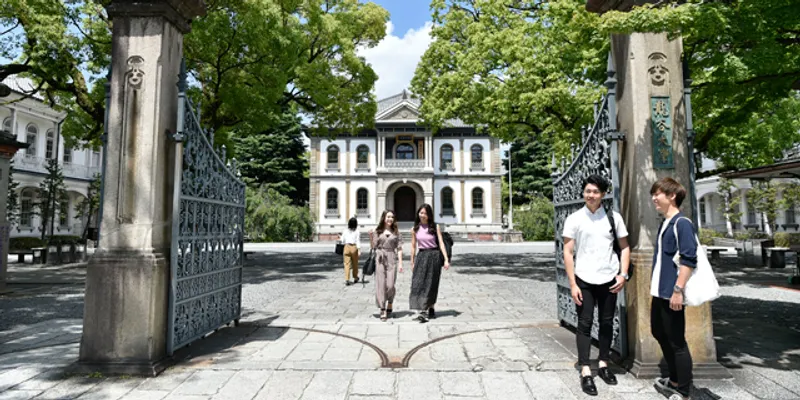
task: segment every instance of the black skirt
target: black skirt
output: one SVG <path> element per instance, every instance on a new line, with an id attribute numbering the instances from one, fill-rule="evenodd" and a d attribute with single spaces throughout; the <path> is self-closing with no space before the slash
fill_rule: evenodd
<path id="1" fill-rule="evenodd" d="M 423 249 L 416 255 L 413 272 L 410 296 L 410 309 L 419 310 L 426 310 L 434 305 L 437 301 L 440 278 L 444 259 L 439 249 Z"/>

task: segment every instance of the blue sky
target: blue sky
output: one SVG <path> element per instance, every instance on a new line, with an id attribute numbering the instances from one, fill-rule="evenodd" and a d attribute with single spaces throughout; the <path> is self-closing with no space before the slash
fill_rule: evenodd
<path id="1" fill-rule="evenodd" d="M 378 99 L 386 98 L 409 88 L 412 77 L 421 57 L 430 44 L 431 21 L 429 8 L 430 0 L 372 0 L 386 9 L 390 12 L 390 21 L 387 27 L 386 37 L 374 48 L 359 51 L 379 76 L 374 89 Z"/>
<path id="2" fill-rule="evenodd" d="M 405 34 L 410 29 L 418 29 L 423 26 L 425 22 L 431 20 L 430 14 L 430 0 L 372 0 L 389 11 L 391 20 L 395 28 L 395 32 L 401 35 Z"/>

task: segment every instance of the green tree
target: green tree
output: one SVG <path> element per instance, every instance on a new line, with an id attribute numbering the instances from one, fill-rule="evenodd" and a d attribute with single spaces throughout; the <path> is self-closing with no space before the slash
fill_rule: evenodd
<path id="1" fill-rule="evenodd" d="M 747 194 L 748 205 L 753 207 L 756 212 L 762 217 L 764 229 L 766 234 L 771 236 L 773 225 L 776 219 L 779 206 L 776 187 L 768 181 L 757 181 L 751 180 L 752 187 Z"/>
<path id="2" fill-rule="evenodd" d="M 525 240 L 534 240 L 538 241 L 547 240 L 554 240 L 554 217 L 555 213 L 553 204 L 551 200 L 542 196 L 532 196 L 528 203 L 514 210 L 514 225 L 515 229 L 521 231 Z"/>
<path id="3" fill-rule="evenodd" d="M 13 158 L 10 162 L 7 190 L 7 208 L 6 210 L 8 223 L 14 225 L 19 219 L 19 196 L 16 190 L 20 184 L 13 179 L 13 174 L 14 170 L 13 165 Z"/>
<path id="4" fill-rule="evenodd" d="M 189 94 L 201 104 L 203 125 L 215 129 L 219 145 L 227 143 L 230 130 L 257 132 L 267 130 L 280 116 L 281 110 L 290 105 L 298 106 L 316 125 L 344 129 L 370 124 L 377 106 L 370 92 L 377 76 L 363 58 L 357 56 L 356 48 L 374 46 L 384 37 L 388 13 L 373 3 L 361 3 L 357 0 L 298 0 L 289 2 L 276 0 L 219 0 L 209 3 L 207 15 L 194 20 L 192 32 L 185 37 L 185 52 L 190 72 L 199 85 Z M 110 0 L 69 0 L 47 1 L 9 0 L 0 4 L 0 80 L 17 73 L 32 78 L 36 86 L 28 95 L 40 94 L 51 107 L 70 110 L 63 132 L 67 146 L 98 146 L 105 113 L 103 84 L 111 59 L 111 22 L 106 11 Z"/>
<path id="5" fill-rule="evenodd" d="M 308 241 L 312 239 L 314 232 L 314 222 L 308 207 L 291 205 L 291 199 L 272 188 L 248 186 L 246 190 L 247 203 L 245 219 L 245 232 L 253 241 L 283 242 Z"/>
<path id="6" fill-rule="evenodd" d="M 553 154 L 551 138 L 547 137 L 526 136 L 519 138 L 511 143 L 510 151 L 512 183 L 513 199 L 514 204 L 521 204 L 525 203 L 535 196 L 541 196 L 551 199 L 553 192 L 551 173 L 551 159 Z M 503 161 L 507 171 L 508 167 L 508 153 L 506 159 Z"/>
<path id="7" fill-rule="evenodd" d="M 50 222 L 56 217 L 56 211 L 61 209 L 61 205 L 66 197 L 66 189 L 62 169 L 56 160 L 51 158 L 47 160 L 46 169 L 47 173 L 44 179 L 39 186 L 39 195 L 34 205 L 35 213 L 41 217 L 42 234 L 41 239 L 44 240 L 48 233 L 53 234 L 50 230 Z"/>
<path id="8" fill-rule="evenodd" d="M 566 155 L 570 144 L 580 141 L 580 127 L 592 123 L 592 102 L 599 100 L 605 75 L 610 32 L 665 32 L 682 34 L 686 58 L 694 80 L 693 104 L 697 137 L 695 149 L 730 166 L 745 167 L 772 161 L 781 156 L 781 151 L 800 141 L 800 102 L 797 92 L 800 75 L 800 8 L 798 0 L 759 0 L 658 2 L 663 7 L 639 7 L 628 13 L 614 12 L 599 15 L 587 12 L 584 0 L 520 0 L 505 2 L 489 0 L 434 0 L 431 5 L 434 23 L 432 34 L 434 40 L 419 64 L 412 82 L 412 89 L 423 98 L 422 117 L 426 123 L 438 127 L 455 117 L 473 124 L 486 124 L 493 133 L 510 141 L 532 133 L 554 138 L 554 148 L 558 155 Z"/>
<path id="9" fill-rule="evenodd" d="M 299 0 L 291 1 L 267 0 L 220 0 L 209 4 L 208 14 L 193 21 L 193 31 L 185 39 L 187 64 L 202 88 L 193 96 L 201 100 L 203 122 L 223 137 L 229 130 L 259 132 L 270 129 L 288 106 L 296 106 L 310 117 L 312 125 L 352 131 L 361 126 L 371 126 L 377 107 L 371 92 L 377 77 L 370 65 L 355 53 L 359 47 L 374 47 L 385 35 L 388 12 L 374 3 L 363 3 L 356 0 Z"/>
<path id="10" fill-rule="evenodd" d="M 302 136 L 302 132 L 299 118 L 291 112 L 285 112 L 277 125 L 269 130 L 257 133 L 243 132 L 234 136 L 234 145 L 243 181 L 250 185 L 272 188 L 282 194 L 290 197 L 295 205 L 303 205 L 308 201 L 309 189 L 309 180 L 305 175 L 308 169 L 308 160 L 305 155 L 306 151 Z"/>
<path id="11" fill-rule="evenodd" d="M 100 204 L 101 176 L 98 172 L 94 176 L 88 188 L 87 197 L 83 198 L 75 207 L 75 219 L 82 220 L 86 219 L 81 237 L 85 242 L 88 232 L 88 228 L 92 225 L 92 220 L 97 214 Z"/>
<path id="12" fill-rule="evenodd" d="M 723 201 L 718 208 L 725 218 L 726 224 L 727 236 L 732 237 L 734 236 L 732 224 L 740 222 L 742 213 L 741 212 L 739 206 L 741 199 L 738 195 L 738 188 L 732 180 L 724 178 L 720 178 L 717 188 L 717 192 L 721 195 Z"/>

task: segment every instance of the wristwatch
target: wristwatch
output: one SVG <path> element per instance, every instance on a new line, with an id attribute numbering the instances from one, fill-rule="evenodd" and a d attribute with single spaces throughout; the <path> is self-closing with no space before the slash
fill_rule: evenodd
<path id="1" fill-rule="evenodd" d="M 674 294 L 675 293 L 679 293 L 683 294 L 683 288 L 676 284 L 673 289 Z"/>
<path id="2" fill-rule="evenodd" d="M 619 276 L 621 276 L 626 280 L 624 281 L 628 281 L 630 278 L 631 277 L 627 274 L 619 274 Z"/>

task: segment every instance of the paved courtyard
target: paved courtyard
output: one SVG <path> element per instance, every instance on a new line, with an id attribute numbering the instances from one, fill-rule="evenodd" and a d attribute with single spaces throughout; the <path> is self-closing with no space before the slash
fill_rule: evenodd
<path id="1" fill-rule="evenodd" d="M 247 250 L 256 252 L 246 260 L 243 296 L 244 315 L 240 326 L 226 328 L 176 353 L 176 364 L 157 378 L 107 377 L 97 374 L 69 374 L 69 365 L 76 361 L 81 331 L 84 267 L 80 265 L 47 268 L 13 265 L 10 269 L 11 293 L 0 297 L 0 399 L 89 399 L 387 399 L 588 399 L 579 388 L 573 334 L 557 325 L 552 244 L 496 245 L 457 243 L 452 269 L 443 274 L 436 319 L 421 325 L 407 309 L 411 272 L 399 273 L 394 320 L 379 321 L 371 276 L 365 284 L 345 286 L 339 257 L 332 254 L 332 245 L 248 245 Z M 728 254 L 716 268 L 725 295 L 713 304 L 715 334 L 720 362 L 730 370 L 732 379 L 696 381 L 697 385 L 725 399 L 800 399 L 800 292 L 782 284 L 791 271 L 744 267 Z M 611 388 L 598 379 L 599 399 L 662 399 L 647 380 L 638 380 L 620 370 L 620 384 Z"/>

